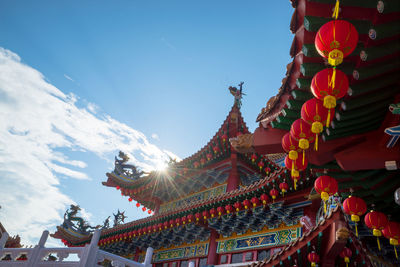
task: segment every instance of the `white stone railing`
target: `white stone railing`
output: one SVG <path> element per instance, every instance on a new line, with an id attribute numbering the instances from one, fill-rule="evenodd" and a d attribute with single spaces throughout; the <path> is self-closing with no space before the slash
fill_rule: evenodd
<path id="1" fill-rule="evenodd" d="M 121 267 L 129 266 L 130 267 L 150 267 L 153 253 L 153 249 L 149 247 L 147 250 L 144 263 L 139 263 L 107 252 L 99 249 L 97 245 L 100 237 L 100 230 L 95 230 L 91 242 L 83 247 L 59 248 L 45 248 L 44 246 L 49 234 L 49 231 L 44 231 L 38 244 L 33 248 L 4 248 L 6 242 L 8 237 L 8 233 L 3 233 L 2 237 L 0 240 L 0 266 L 10 267 L 11 266 L 37 266 L 44 267 L 48 266 L 79 267 L 86 267 L 99 266 L 98 263 L 108 259 L 111 262 L 112 266 Z M 50 254 L 57 257 L 54 261 L 47 259 Z M 74 254 L 77 256 L 75 260 L 69 260 L 68 257 Z M 16 260 L 25 254 L 26 260 Z"/>

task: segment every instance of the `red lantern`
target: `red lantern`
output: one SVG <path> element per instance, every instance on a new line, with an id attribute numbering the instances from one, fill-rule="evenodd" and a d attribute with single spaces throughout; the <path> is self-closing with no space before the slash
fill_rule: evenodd
<path id="1" fill-rule="evenodd" d="M 213 209 L 209 209 L 211 210 L 209 211 L 211 215 L 211 218 L 213 218 L 217 212 L 215 208 L 211 208 Z"/>
<path id="2" fill-rule="evenodd" d="M 120 188 L 120 186 L 116 186 L 116 189 L 119 190 Z"/>
<path id="3" fill-rule="evenodd" d="M 201 215 L 198 211 L 195 215 L 196 221 L 199 221 L 200 217 L 201 219 Z"/>
<path id="4" fill-rule="evenodd" d="M 217 207 L 218 216 L 221 216 L 225 211 L 224 207 L 220 206 L 221 207 Z"/>
<path id="5" fill-rule="evenodd" d="M 152 210 L 148 210 L 148 214 L 151 214 L 152 212 Z"/>
<path id="6" fill-rule="evenodd" d="M 294 181 L 294 188 L 296 191 L 297 187 L 297 182 L 299 178 L 299 171 L 305 170 L 308 164 L 307 158 L 306 160 L 304 157 L 305 156 L 300 156 L 300 158 L 294 161 L 290 159 L 289 160 L 289 156 L 286 156 L 285 161 L 285 165 L 287 169 L 291 170 L 291 177 Z"/>
<path id="7" fill-rule="evenodd" d="M 209 212 L 205 210 L 205 211 L 202 212 L 202 213 L 204 220 L 205 220 L 210 217 L 210 216 Z"/>
<path id="8" fill-rule="evenodd" d="M 260 162 L 259 160 L 258 166 L 260 170 L 261 171 L 264 166 L 264 162 L 261 160 Z"/>
<path id="9" fill-rule="evenodd" d="M 320 259 L 318 254 L 317 254 L 314 252 L 310 252 L 307 256 L 308 261 L 310 262 L 312 267 L 315 267 L 316 265 L 316 263 L 318 263 Z"/>
<path id="10" fill-rule="evenodd" d="M 398 259 L 398 256 L 396 247 L 399 243 L 400 235 L 400 223 L 394 222 L 388 222 L 387 226 L 382 231 L 384 236 L 389 239 L 390 243 L 390 244 L 394 246 L 395 256 L 396 254 L 396 259 Z"/>
<path id="11" fill-rule="evenodd" d="M 182 217 L 181 218 L 182 224 L 185 225 L 187 220 L 187 218 L 188 217 L 184 216 Z"/>
<path id="12" fill-rule="evenodd" d="M 324 202 L 324 208 L 326 214 L 326 202 L 328 201 L 329 197 L 337 193 L 338 189 L 338 183 L 333 177 L 325 175 L 317 178 L 314 183 L 314 187 L 316 191 L 320 194 L 321 198 Z"/>
<path id="13" fill-rule="evenodd" d="M 234 202 L 234 208 L 235 208 L 237 212 L 241 209 L 241 205 L 242 206 L 240 202 L 236 202 L 235 204 Z"/>
<path id="14" fill-rule="evenodd" d="M 212 158 L 212 154 L 210 153 L 209 152 L 206 156 L 208 161 L 210 161 Z"/>
<path id="15" fill-rule="evenodd" d="M 265 207 L 266 204 L 269 200 L 269 198 L 267 194 L 263 193 L 260 197 L 260 199 Z"/>
<path id="16" fill-rule="evenodd" d="M 136 206 L 137 208 L 140 207 L 140 203 L 136 203 Z"/>
<path id="17" fill-rule="evenodd" d="M 200 160 L 200 164 L 203 165 L 205 164 L 206 160 L 205 158 L 201 158 Z"/>
<path id="18" fill-rule="evenodd" d="M 188 216 L 187 214 L 187 219 L 189 223 L 193 221 L 194 219 L 194 218 L 193 214 L 189 214 Z"/>
<path id="19" fill-rule="evenodd" d="M 336 100 L 342 98 L 347 94 L 349 86 L 349 82 L 347 77 L 345 73 L 339 70 L 328 68 L 318 72 L 314 76 L 311 83 L 311 90 L 314 96 L 319 99 L 323 101 L 323 106 L 328 109 L 334 109 L 336 105 Z M 330 121 L 328 118 L 327 123 L 327 128 Z"/>
<path id="20" fill-rule="evenodd" d="M 175 221 L 176 226 L 179 226 L 181 223 L 181 218 L 176 218 Z"/>
<path id="21" fill-rule="evenodd" d="M 225 142 L 226 142 L 227 138 L 228 138 L 227 134 L 223 134 L 221 137 L 222 141 Z"/>
<path id="22" fill-rule="evenodd" d="M 291 127 L 290 133 L 293 138 L 297 141 L 298 141 L 298 147 L 303 150 L 303 160 L 305 157 L 305 150 L 309 148 L 309 144 L 315 141 L 312 133 L 311 130 L 311 125 L 301 119 L 296 119 L 293 123 Z"/>
<path id="23" fill-rule="evenodd" d="M 143 207 L 142 210 L 144 213 L 146 211 L 146 207 Z"/>
<path id="24" fill-rule="evenodd" d="M 174 219 L 170 219 L 169 222 L 169 227 L 173 228 L 172 227 L 174 226 L 175 220 Z"/>
<path id="25" fill-rule="evenodd" d="M 328 59 L 328 63 L 333 66 L 336 66 L 342 63 L 344 57 L 350 55 L 357 45 L 358 39 L 358 33 L 354 26 L 350 23 L 346 21 L 342 20 L 334 20 L 328 22 L 321 26 L 316 35 L 315 40 L 315 45 L 316 49 L 321 56 Z"/>
<path id="26" fill-rule="evenodd" d="M 127 199 L 129 200 L 127 201 L 132 202 L 133 199 L 131 197 Z"/>
<path id="27" fill-rule="evenodd" d="M 166 229 L 168 228 L 168 221 L 166 221 L 163 223 L 164 229 Z"/>
<path id="28" fill-rule="evenodd" d="M 251 159 L 252 162 L 254 163 L 257 159 L 257 155 L 256 154 L 252 154 Z"/>
<path id="29" fill-rule="evenodd" d="M 318 136 L 323 130 L 323 124 L 329 125 L 328 121 L 329 121 L 331 116 L 333 116 L 334 110 L 329 110 L 323 106 L 322 102 L 316 98 L 312 98 L 304 103 L 301 110 L 301 118 L 305 121 L 311 125 L 311 132 L 315 134 L 315 139 L 314 150 L 318 150 Z"/>
<path id="30" fill-rule="evenodd" d="M 252 203 L 254 209 L 258 204 L 259 206 L 259 199 L 257 197 L 253 197 L 251 200 L 251 204 Z"/>
<path id="31" fill-rule="evenodd" d="M 360 216 L 361 216 L 365 213 L 367 209 L 366 204 L 364 200 L 358 197 L 353 196 L 349 196 L 348 198 L 344 200 L 343 205 L 343 209 L 346 214 L 351 215 L 351 221 L 355 222 L 356 236 L 358 236 L 357 225 L 357 224 L 360 220 Z"/>
<path id="32" fill-rule="evenodd" d="M 248 199 L 245 199 L 243 202 L 243 207 L 244 205 L 245 209 L 248 209 L 249 208 L 251 203 L 250 202 Z"/>
<path id="33" fill-rule="evenodd" d="M 383 235 L 381 231 L 387 226 L 388 222 L 386 215 L 380 212 L 375 211 L 371 211 L 365 215 L 364 220 L 365 224 L 369 227 L 367 228 L 373 229 L 373 235 L 377 237 L 377 241 L 379 250 L 381 250 L 380 246 L 379 237 Z"/>
<path id="34" fill-rule="evenodd" d="M 272 188 L 269 193 L 271 196 L 273 200 L 273 203 L 274 201 L 279 194 L 279 191 L 277 189 L 273 188 Z"/>
<path id="35" fill-rule="evenodd" d="M 340 257 L 344 258 L 345 264 L 346 262 L 346 267 L 348 267 L 348 263 L 350 263 L 350 259 L 352 255 L 352 253 L 351 249 L 350 249 L 346 247 L 344 247 L 342 251 L 341 251 L 339 255 L 340 255 Z"/>
<path id="36" fill-rule="evenodd" d="M 234 207 L 233 209 L 232 205 L 229 205 L 229 204 L 225 206 L 226 213 L 228 214 L 234 211 Z"/>
<path id="37" fill-rule="evenodd" d="M 280 187 L 283 197 L 284 195 L 284 193 L 288 191 L 289 187 L 289 185 L 285 182 L 283 182 L 279 184 L 279 189 Z"/>
<path id="38" fill-rule="evenodd" d="M 267 175 L 270 173 L 271 169 L 268 167 L 267 168 L 266 166 L 265 171 Z"/>
<path id="39" fill-rule="evenodd" d="M 214 146 L 213 148 L 214 154 L 217 154 L 220 150 L 218 146 Z"/>
<path id="40" fill-rule="evenodd" d="M 199 162 L 197 161 L 193 163 L 193 166 L 196 168 L 200 167 L 199 166 Z"/>
<path id="41" fill-rule="evenodd" d="M 298 152 L 301 152 L 301 148 L 300 150 L 298 146 L 298 141 L 293 138 L 290 133 L 287 133 L 283 136 L 282 141 L 282 146 L 285 151 L 289 153 L 289 158 L 292 160 L 296 160 L 298 157 Z"/>

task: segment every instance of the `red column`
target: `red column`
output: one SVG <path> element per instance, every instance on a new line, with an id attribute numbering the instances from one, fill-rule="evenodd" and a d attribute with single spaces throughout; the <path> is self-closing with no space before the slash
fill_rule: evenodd
<path id="1" fill-rule="evenodd" d="M 229 174 L 227 185 L 227 192 L 237 189 L 239 184 L 239 177 L 237 167 L 237 153 L 236 151 L 232 151 L 230 159 L 231 159 L 231 166 L 232 166 L 231 170 Z"/>
<path id="2" fill-rule="evenodd" d="M 208 251 L 207 265 L 216 265 L 217 263 L 218 258 L 216 257 L 218 256 L 216 252 L 217 248 L 217 244 L 216 239 L 218 235 L 218 234 L 214 229 L 211 230 L 210 239 Z"/>
<path id="3" fill-rule="evenodd" d="M 139 258 L 140 249 L 137 247 L 136 246 L 135 256 L 134 257 L 134 261 L 138 262 Z"/>

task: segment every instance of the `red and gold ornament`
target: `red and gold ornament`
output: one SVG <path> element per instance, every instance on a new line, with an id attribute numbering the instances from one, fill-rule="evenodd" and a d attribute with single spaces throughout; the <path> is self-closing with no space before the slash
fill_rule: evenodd
<path id="1" fill-rule="evenodd" d="M 378 249 L 381 250 L 380 244 L 379 237 L 382 236 L 382 230 L 387 226 L 388 222 L 386 215 L 384 213 L 375 211 L 371 210 L 373 211 L 371 211 L 365 215 L 364 220 L 365 224 L 369 227 L 367 228 L 373 229 L 373 235 L 377 237 L 377 239 Z"/>
<path id="2" fill-rule="evenodd" d="M 342 251 L 341 251 L 339 255 L 340 255 L 341 258 L 343 258 L 345 263 L 346 263 L 346 267 L 348 267 L 349 262 L 350 264 L 350 259 L 352 255 L 352 253 L 351 249 L 350 249 L 346 247 L 344 247 Z"/>
<path id="3" fill-rule="evenodd" d="M 399 244 L 400 236 L 400 223 L 392 221 L 389 221 L 385 228 L 384 228 L 382 232 L 385 237 L 389 239 L 390 244 L 394 246 L 395 256 L 396 254 L 396 259 L 398 259 L 398 256 L 396 246 L 400 245 Z"/>
<path id="4" fill-rule="evenodd" d="M 324 208 L 325 214 L 327 210 L 326 203 L 330 196 L 334 195 L 338 190 L 338 185 L 337 181 L 333 177 L 325 175 L 317 178 L 314 183 L 314 187 L 317 193 L 319 193 L 322 200 L 323 200 L 324 204 Z"/>
<path id="5" fill-rule="evenodd" d="M 308 261 L 310 262 L 312 267 L 315 267 L 316 265 L 320 260 L 319 255 L 313 251 L 314 252 L 310 252 L 307 256 Z"/>
<path id="6" fill-rule="evenodd" d="M 358 237 L 357 223 L 360 221 L 360 216 L 361 216 L 367 211 L 367 207 L 365 201 L 362 199 L 358 197 L 352 196 L 350 196 L 346 199 L 345 199 L 342 205 L 345 213 L 351 216 L 351 222 L 352 220 L 355 224 L 356 236 Z"/>

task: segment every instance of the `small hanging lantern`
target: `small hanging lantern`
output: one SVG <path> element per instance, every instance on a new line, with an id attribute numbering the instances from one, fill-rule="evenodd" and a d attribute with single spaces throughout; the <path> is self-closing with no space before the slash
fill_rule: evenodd
<path id="1" fill-rule="evenodd" d="M 314 150 L 317 151 L 318 149 L 318 138 L 319 134 L 323 131 L 323 125 L 325 124 L 329 125 L 328 120 L 330 120 L 330 117 L 333 116 L 334 110 L 329 110 L 323 106 L 322 101 L 315 98 L 312 98 L 304 103 L 301 109 L 301 118 L 305 121 L 311 125 L 311 131 L 315 136 Z"/>
<path id="2" fill-rule="evenodd" d="M 345 263 L 346 263 L 346 267 L 348 267 L 349 262 L 350 264 L 350 259 L 352 255 L 352 253 L 351 249 L 350 249 L 346 247 L 344 247 L 342 251 L 341 251 L 339 255 L 340 255 L 341 258 L 343 258 Z"/>
<path id="3" fill-rule="evenodd" d="M 200 164 L 203 165 L 206 163 L 206 159 L 205 158 L 201 158 L 200 160 Z"/>
<path id="4" fill-rule="evenodd" d="M 235 202 L 234 205 L 234 207 L 237 213 L 241 208 L 242 206 L 240 202 Z"/>
<path id="5" fill-rule="evenodd" d="M 195 213 L 196 222 L 198 222 L 201 217 L 201 215 L 198 211 L 197 213 Z"/>
<path id="6" fill-rule="evenodd" d="M 279 191 L 277 189 L 273 188 L 272 188 L 269 193 L 273 200 L 274 203 L 274 201 L 277 197 L 279 195 Z"/>
<path id="7" fill-rule="evenodd" d="M 142 207 L 142 211 L 145 212 L 146 211 L 146 207 Z"/>
<path id="8" fill-rule="evenodd" d="M 130 197 L 128 199 L 129 202 L 132 202 L 133 199 Z"/>
<path id="9" fill-rule="evenodd" d="M 186 216 L 187 218 L 187 220 L 190 224 L 194 219 L 194 215 L 192 214 L 190 214 Z"/>
<path id="10" fill-rule="evenodd" d="M 391 221 L 392 222 L 388 222 L 387 226 L 384 228 L 382 232 L 385 237 L 389 239 L 390 244 L 394 246 L 394 248 L 396 259 L 398 259 L 398 256 L 396 246 L 400 245 L 399 244 L 400 234 L 400 223 Z"/>
<path id="11" fill-rule="evenodd" d="M 256 208 L 259 204 L 259 199 L 257 197 L 253 197 L 251 200 L 251 202 L 253 206 L 253 208 Z"/>
<path id="12" fill-rule="evenodd" d="M 290 133 L 293 138 L 297 141 L 298 141 L 298 146 L 303 152 L 303 160 L 305 157 L 305 150 L 309 148 L 309 144 L 313 142 L 314 142 L 314 137 L 311 131 L 311 125 L 301 119 L 296 119 L 293 123 L 291 127 Z"/>
<path id="13" fill-rule="evenodd" d="M 215 208 L 211 208 L 213 209 L 210 209 L 209 214 L 210 212 L 211 218 L 215 218 L 214 217 L 217 213 L 217 212 Z"/>
<path id="14" fill-rule="evenodd" d="M 208 161 L 210 161 L 212 158 L 212 154 L 210 153 L 209 152 L 206 156 Z"/>
<path id="15" fill-rule="evenodd" d="M 314 252 L 310 252 L 307 256 L 308 261 L 310 262 L 312 267 L 315 267 L 316 265 L 320 260 L 319 255 L 313 251 Z"/>
<path id="16" fill-rule="evenodd" d="M 356 236 L 358 237 L 357 223 L 360 221 L 360 216 L 361 216 L 365 213 L 367 209 L 366 204 L 364 200 L 358 197 L 353 196 L 349 196 L 348 198 L 344 200 L 343 205 L 343 209 L 346 214 L 351 215 L 351 219 L 355 224 Z"/>
<path id="17" fill-rule="evenodd" d="M 224 207 L 220 206 L 218 207 L 217 208 L 217 212 L 219 217 L 224 214 L 225 210 Z"/>
<path id="18" fill-rule="evenodd" d="M 227 134 L 224 133 L 221 137 L 222 141 L 225 143 L 228 138 Z"/>
<path id="19" fill-rule="evenodd" d="M 243 200 L 243 205 L 246 210 L 250 207 L 251 204 L 249 200 L 248 199 L 244 199 L 246 200 Z"/>
<path id="20" fill-rule="evenodd" d="M 319 193 L 324 203 L 324 210 L 326 214 L 327 210 L 326 204 L 330 196 L 334 195 L 338 190 L 338 185 L 337 181 L 333 177 L 325 175 L 319 177 L 315 180 L 314 185 L 315 190 Z"/>
<path id="21" fill-rule="evenodd" d="M 256 154 L 252 154 L 251 157 L 252 164 L 253 162 L 254 164 L 257 159 L 257 155 Z"/>
<path id="22" fill-rule="evenodd" d="M 352 24 L 347 21 L 343 20 L 333 20 L 328 22 L 321 26 L 316 35 L 315 40 L 315 45 L 316 49 L 321 56 L 328 59 L 328 63 L 333 66 L 336 66 L 342 63 L 343 58 L 351 54 L 356 47 L 358 42 L 358 33 L 356 29 Z"/>
<path id="23" fill-rule="evenodd" d="M 169 226 L 170 228 L 174 227 L 174 223 L 175 223 L 174 219 L 170 219 L 169 222 Z"/>
<path id="24" fill-rule="evenodd" d="M 213 148 L 214 154 L 216 154 L 220 152 L 220 148 L 218 146 L 214 146 Z"/>
<path id="25" fill-rule="evenodd" d="M 181 222 L 181 218 L 176 218 L 175 221 L 176 226 L 180 226 Z"/>
<path id="26" fill-rule="evenodd" d="M 120 190 L 120 186 L 116 186 L 116 190 Z"/>
<path id="27" fill-rule="evenodd" d="M 264 166 L 264 163 L 261 159 L 258 163 L 258 166 L 260 170 L 261 171 Z"/>
<path id="28" fill-rule="evenodd" d="M 267 194 L 263 193 L 260 197 L 261 202 L 262 201 L 264 207 L 266 204 L 269 200 L 269 198 Z"/>
<path id="29" fill-rule="evenodd" d="M 381 250 L 380 244 L 379 237 L 382 236 L 382 230 L 387 226 L 388 222 L 386 215 L 383 213 L 375 211 L 371 210 L 373 211 L 371 211 L 365 215 L 364 220 L 365 224 L 369 227 L 367 228 L 373 229 L 373 235 L 377 237 L 377 239 L 378 249 Z"/>
<path id="30" fill-rule="evenodd" d="M 136 207 L 139 208 L 141 204 L 140 203 L 136 203 Z"/>
<path id="31" fill-rule="evenodd" d="M 194 168 L 198 168 L 199 166 L 200 165 L 198 161 L 195 161 L 193 164 Z"/>
<path id="32" fill-rule="evenodd" d="M 272 170 L 268 167 L 265 168 L 266 175 L 270 175 L 269 174 L 271 171 Z"/>
<path id="33" fill-rule="evenodd" d="M 232 205 L 229 204 L 225 206 L 226 213 L 228 214 L 234 211 L 234 207 L 233 209 Z"/>
<path id="34" fill-rule="evenodd" d="M 203 215 L 204 220 L 206 220 L 210 217 L 210 213 L 206 210 L 202 212 L 202 217 Z"/>
<path id="35" fill-rule="evenodd" d="M 151 214 L 152 212 L 153 211 L 149 209 L 148 212 L 148 214 Z"/>
<path id="36" fill-rule="evenodd" d="M 289 186 L 285 181 L 281 183 L 280 182 L 279 187 L 282 193 L 283 198 L 284 196 L 284 194 L 288 191 L 289 187 Z"/>

